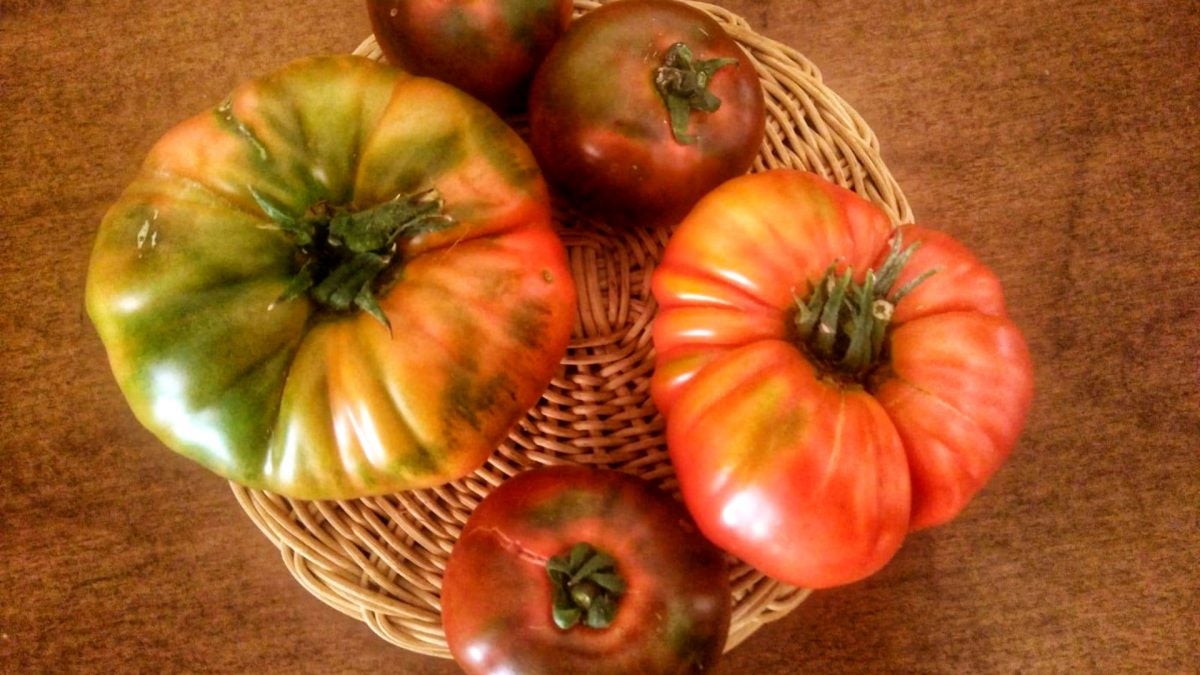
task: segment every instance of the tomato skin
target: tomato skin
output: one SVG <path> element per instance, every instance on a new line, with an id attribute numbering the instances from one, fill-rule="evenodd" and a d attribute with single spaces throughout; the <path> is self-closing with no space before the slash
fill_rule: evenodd
<path id="1" fill-rule="evenodd" d="M 875 395 L 897 428 L 906 449 L 913 482 L 913 509 L 910 528 L 918 529 L 946 523 L 959 513 L 1008 457 L 1022 429 L 1032 395 L 1032 367 L 1023 337 L 1011 322 L 1002 318 L 955 310 L 898 325 L 891 339 L 891 364 L 875 385 Z"/>
<path id="2" fill-rule="evenodd" d="M 443 623 L 454 659 L 470 673 L 670 673 L 707 671 L 719 659 L 729 627 L 731 598 L 724 556 L 696 531 L 682 505 L 635 477 L 613 471 L 566 466 L 532 470 L 511 478 L 489 495 L 470 517 L 447 563 L 442 588 Z M 612 555 L 628 586 L 618 605 L 614 622 L 604 630 L 576 626 L 563 632 L 551 619 L 551 585 L 545 567 L 548 558 L 559 555 L 582 540 Z"/>
<path id="3" fill-rule="evenodd" d="M 347 56 L 302 60 L 239 86 L 225 103 L 176 126 L 153 147 L 134 181 L 107 212 L 97 234 L 87 280 L 87 310 L 107 350 L 114 375 L 137 418 L 167 446 L 235 482 L 302 499 L 347 498 L 441 484 L 477 469 L 544 390 L 567 347 L 576 297 L 563 248 L 551 226 L 547 190 L 529 150 L 496 114 L 456 89 L 363 59 Z M 453 223 L 448 229 L 413 236 L 396 252 L 403 265 L 399 279 L 377 299 L 392 330 L 364 312 L 329 312 L 307 296 L 277 303 L 296 271 L 297 245 L 267 216 L 252 194 L 264 195 L 289 213 L 302 214 L 315 203 L 350 204 L 364 208 L 425 187 L 437 190 Z"/>
<path id="4" fill-rule="evenodd" d="M 534 79 L 529 102 L 530 144 L 550 181 L 590 211 L 635 222 L 674 221 L 710 188 L 749 169 L 762 143 L 765 120 L 762 87 L 749 57 L 715 20 L 695 8 L 670 0 L 623 0 L 604 5 L 576 20 L 551 51 Z M 734 58 L 738 63 L 719 69 L 712 77 L 710 91 L 722 101 L 719 109 L 710 113 L 692 111 L 688 131 L 696 137 L 693 144 L 680 143 L 673 134 L 667 109 L 654 84 L 654 73 L 671 46 L 679 41 L 688 44 L 697 59 Z"/>
<path id="5" fill-rule="evenodd" d="M 908 528 L 910 493 L 904 450 L 883 408 L 867 393 L 825 382 L 794 346 L 780 340 L 762 340 L 725 352 L 705 367 L 676 403 L 668 420 L 668 446 L 685 502 L 711 541 L 772 577 L 807 587 L 828 587 L 856 580 L 880 569 L 897 551 Z"/>
<path id="6" fill-rule="evenodd" d="M 570 22 L 572 10 L 572 0 L 367 0 L 368 15 L 380 49 L 390 63 L 415 74 L 433 77 L 459 87 L 502 113 L 524 106 L 529 84 L 537 67 Z"/>
<path id="7" fill-rule="evenodd" d="M 967 250 L 945 234 L 917 226 L 899 228 L 905 244 L 919 243 L 894 289 L 932 269 L 938 270 L 895 305 L 882 362 L 862 381 L 829 372 L 794 341 L 795 297 L 804 298 L 831 263 L 852 267 L 858 279 L 883 262 L 893 230 L 885 214 L 860 198 L 809 173 L 781 169 L 731 180 L 703 199 L 674 234 L 653 277 L 653 292 L 661 308 L 652 330 L 658 359 L 650 391 L 667 422 L 668 447 L 685 501 L 703 532 L 718 545 L 774 578 L 800 586 L 824 587 L 853 582 L 876 572 L 892 557 L 909 531 L 946 522 L 959 513 L 1009 455 L 1022 429 L 1032 395 L 1032 368 L 1023 336 L 1007 316 L 999 280 Z"/>

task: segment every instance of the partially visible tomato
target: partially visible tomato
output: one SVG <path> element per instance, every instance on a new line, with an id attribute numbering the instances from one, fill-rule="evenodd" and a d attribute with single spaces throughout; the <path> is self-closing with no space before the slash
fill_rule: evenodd
<path id="1" fill-rule="evenodd" d="M 523 105 L 530 81 L 536 68 L 571 20 L 572 0 L 367 0 L 368 13 L 377 42 L 389 62 L 416 74 L 434 77 L 458 87 L 501 112 L 511 111 Z"/>
<path id="2" fill-rule="evenodd" d="M 678 673 L 707 671 L 719 660 L 729 627 L 732 604 L 724 555 L 698 533 L 681 504 L 636 477 L 613 471 L 566 466 L 531 470 L 506 481 L 479 505 L 468 521 L 447 563 L 442 586 L 443 625 L 454 659 L 470 673 Z"/>
<path id="3" fill-rule="evenodd" d="M 668 446 L 685 501 L 703 532 L 718 545 L 772 577 L 800 586 L 823 587 L 853 582 L 877 571 L 891 559 L 910 530 L 944 523 L 959 513 L 1009 455 L 1022 429 L 1032 394 L 1032 369 L 1024 338 L 1008 317 L 999 281 L 973 254 L 945 234 L 912 225 L 895 230 L 884 213 L 856 195 L 808 173 L 784 170 L 754 174 L 725 183 L 700 202 L 673 236 L 653 277 L 653 292 L 661 307 L 653 328 L 657 359 L 651 394 L 667 421 Z"/>
<path id="4" fill-rule="evenodd" d="M 714 186 L 749 169 L 761 145 L 764 132 L 764 99 L 758 76 L 748 56 L 715 20 L 700 10 L 673 0 L 623 0 L 606 4 L 576 20 L 552 50 L 535 77 L 529 104 L 531 147 L 551 182 L 589 210 L 638 222 L 674 220 Z"/>

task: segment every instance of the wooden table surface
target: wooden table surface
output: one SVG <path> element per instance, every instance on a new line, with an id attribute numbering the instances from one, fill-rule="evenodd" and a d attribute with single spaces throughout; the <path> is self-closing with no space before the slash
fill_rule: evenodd
<path id="1" fill-rule="evenodd" d="M 1197 672 L 1200 668 L 1200 364 L 1200 13 L 1191 1 L 848 2 L 844 0 L 728 0 L 759 32 L 796 47 L 820 67 L 827 83 L 869 120 L 920 221 L 946 229 L 967 243 L 997 272 L 1033 353 L 1037 390 L 1027 429 L 1009 463 L 957 522 L 911 537 L 892 564 L 868 581 L 816 594 L 786 618 L 764 628 L 727 657 L 720 672 Z M 175 123 L 217 102 L 235 83 L 307 54 L 351 51 L 369 32 L 360 1 L 0 0 L 0 672 L 457 672 L 452 663 L 403 652 L 303 591 L 238 506 L 225 482 L 167 451 L 132 418 L 108 369 L 102 345 L 82 309 L 86 264 L 100 216 L 131 177 L 152 142 Z"/>

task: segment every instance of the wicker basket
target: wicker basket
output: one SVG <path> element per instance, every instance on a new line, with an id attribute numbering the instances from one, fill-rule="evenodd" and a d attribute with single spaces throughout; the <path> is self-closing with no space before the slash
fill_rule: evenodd
<path id="1" fill-rule="evenodd" d="M 579 304 L 572 343 L 550 387 L 483 468 L 468 477 L 442 487 L 350 501 L 305 502 L 232 485 L 237 500 L 261 531 L 280 549 L 285 566 L 306 589 L 331 606 L 363 622 L 384 639 L 406 649 L 433 656 L 449 658 L 440 620 L 440 585 L 445 562 L 468 516 L 484 496 L 506 478 L 534 466 L 570 462 L 613 468 L 633 473 L 676 495 L 677 487 L 665 446 L 664 425 L 647 393 L 654 360 L 649 327 L 656 311 L 648 280 L 669 236 L 667 231 L 609 228 L 556 203 L 556 217 L 578 288 Z M 749 53 L 765 87 L 767 118 L 766 138 L 753 170 L 783 167 L 810 169 L 880 205 L 896 222 L 911 222 L 911 212 L 903 195 L 880 158 L 878 142 L 867 124 L 821 81 L 818 70 L 796 51 L 754 33 L 744 19 L 714 5 L 691 3 L 714 16 Z M 809 592 L 771 580 L 732 559 L 733 616 L 726 648 L 731 650 L 764 624 L 786 615 L 806 598 Z M 373 38 L 368 38 L 354 53 L 377 59 L 383 58 Z M 577 14 L 593 10 L 603 2 L 575 0 Z"/>

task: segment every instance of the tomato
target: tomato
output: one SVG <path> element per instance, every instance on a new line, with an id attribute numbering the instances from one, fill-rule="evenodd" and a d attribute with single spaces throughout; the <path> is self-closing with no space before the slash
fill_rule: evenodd
<path id="1" fill-rule="evenodd" d="M 573 22 L 536 74 L 529 102 L 530 145 L 551 182 L 585 209 L 623 220 L 638 222 L 672 222 L 709 190 L 729 178 L 748 171 L 761 145 L 764 132 L 764 101 L 760 82 L 750 58 L 716 21 L 702 11 L 674 0 L 623 0 L 602 6 Z"/>
<path id="2" fill-rule="evenodd" d="M 798 586 L 824 587 L 856 581 L 878 570 L 893 556 L 910 530 L 944 523 L 959 513 L 1009 455 L 1021 431 L 1032 395 L 1031 363 L 1023 336 L 1007 315 L 999 280 L 964 247 L 943 233 L 913 225 L 895 229 L 882 211 L 850 192 L 803 171 L 778 170 L 731 180 L 701 201 L 670 240 L 651 284 L 661 308 L 652 330 L 657 354 L 651 396 L 666 418 L 668 446 L 684 499 L 702 531 L 715 543 L 770 576 Z"/>
<path id="3" fill-rule="evenodd" d="M 368 15 L 379 47 L 389 62 L 416 74 L 430 76 L 455 85 L 500 111 L 511 111 L 524 105 L 529 83 L 536 68 L 570 22 L 572 10 L 572 0 L 367 0 Z"/>
<path id="4" fill-rule="evenodd" d="M 720 657 L 730 624 L 731 596 L 724 555 L 698 534 L 682 505 L 640 479 L 617 471 L 562 466 L 525 471 L 503 483 L 473 511 L 449 558 L 443 578 L 442 615 L 448 643 L 455 660 L 470 673 L 674 673 L 708 671 Z"/>
<path id="5" fill-rule="evenodd" d="M 457 90 L 355 56 L 304 59 L 238 87 L 224 103 L 178 125 L 155 144 L 136 177 L 102 219 L 87 279 L 87 309 L 107 349 L 114 376 L 138 419 L 171 448 L 238 483 L 300 498 L 346 498 L 443 483 L 477 469 L 545 388 L 565 350 L 573 319 L 575 295 L 563 248 L 551 226 L 546 186 L 527 147 L 491 110 Z"/>

